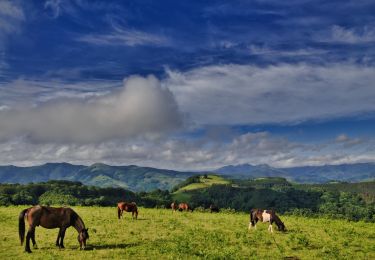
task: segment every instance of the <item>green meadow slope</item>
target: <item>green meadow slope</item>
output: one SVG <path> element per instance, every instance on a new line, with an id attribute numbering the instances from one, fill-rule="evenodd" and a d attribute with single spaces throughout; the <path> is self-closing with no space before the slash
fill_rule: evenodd
<path id="1" fill-rule="evenodd" d="M 54 229 L 50 230 L 39 227 L 36 228 L 36 240 L 40 249 L 34 249 L 32 254 L 23 253 L 24 248 L 20 246 L 18 235 L 18 213 L 27 206 L 10 207 L 0 207 L 0 218 L 2 226 L 0 240 L 0 259 L 154 259 L 196 259 L 200 258 L 217 259 L 375 259 L 375 223 L 349 222 L 342 220 L 280 216 L 289 230 L 285 233 L 275 232 L 271 235 L 267 230 L 267 225 L 260 223 L 257 230 L 248 230 L 248 214 L 242 213 L 231 214 L 223 213 L 214 214 L 197 212 L 175 212 L 165 209 L 151 209 L 139 208 L 139 220 L 132 220 L 130 214 L 125 214 L 125 219 L 117 220 L 115 207 L 74 207 L 75 211 L 82 217 L 89 230 L 88 250 L 82 251 L 78 250 L 77 233 L 73 228 L 68 228 L 65 239 L 65 249 L 59 249 L 54 246 L 58 230 Z"/>
<path id="2" fill-rule="evenodd" d="M 208 174 L 210 175 L 205 175 L 195 176 L 191 177 L 178 185 L 174 188 L 174 192 L 172 194 L 173 199 L 180 202 L 186 202 L 190 200 L 192 193 L 200 189 L 205 189 L 211 187 L 212 185 L 216 185 L 231 184 L 230 180 L 226 179 L 223 177 L 216 175 Z"/>

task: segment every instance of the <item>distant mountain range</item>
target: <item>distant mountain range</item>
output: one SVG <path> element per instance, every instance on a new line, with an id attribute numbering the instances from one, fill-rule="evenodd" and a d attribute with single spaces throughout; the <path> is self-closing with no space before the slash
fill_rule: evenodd
<path id="1" fill-rule="evenodd" d="M 285 168 L 275 168 L 265 164 L 259 165 L 241 164 L 243 165 L 231 165 L 220 168 L 213 171 L 216 173 L 242 179 L 264 177 L 283 177 L 291 181 L 302 183 L 325 183 L 333 180 L 338 181 L 357 182 L 375 179 L 375 163 L 357 163 L 355 164 L 327 165 L 321 166 L 308 166 Z"/>
<path id="2" fill-rule="evenodd" d="M 90 166 L 76 165 L 65 163 L 48 163 L 43 165 L 28 167 L 4 166 L 0 166 L 0 183 L 19 183 L 24 184 L 32 182 L 44 182 L 50 180 L 62 180 L 79 181 L 87 185 L 106 187 L 120 187 L 136 191 L 148 191 L 158 189 L 169 189 L 193 175 L 198 174 L 191 172 L 183 172 L 145 167 L 141 167 L 133 165 L 127 166 L 114 166 L 98 163 Z"/>
<path id="3" fill-rule="evenodd" d="M 66 163 L 48 163 L 43 165 L 28 167 L 6 166 L 0 166 L 0 183 L 17 183 L 44 182 L 50 180 L 62 180 L 79 181 L 87 185 L 106 187 L 121 187 L 135 191 L 150 191 L 156 189 L 170 189 L 187 178 L 194 175 L 207 173 L 205 172 L 186 172 L 137 166 L 133 165 L 127 166 L 114 166 L 98 163 L 90 166 L 78 165 L 74 165 Z M 247 164 L 226 166 L 216 170 L 211 171 L 219 175 L 223 175 L 229 178 L 245 179 L 263 177 L 283 177 L 291 181 L 302 183 L 323 183 L 334 180 L 341 181 L 355 182 L 375 179 L 375 163 L 360 163 L 358 164 L 351 164 L 297 167 L 289 168 L 275 168 L 268 165 L 253 165 Z"/>

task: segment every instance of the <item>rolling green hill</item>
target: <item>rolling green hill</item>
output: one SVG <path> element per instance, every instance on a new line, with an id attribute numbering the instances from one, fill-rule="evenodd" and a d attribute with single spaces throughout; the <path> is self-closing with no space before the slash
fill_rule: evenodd
<path id="1" fill-rule="evenodd" d="M 216 175 L 208 174 L 210 175 L 193 176 L 189 178 L 183 182 L 173 188 L 173 191 L 172 196 L 175 201 L 183 202 L 189 201 L 191 197 L 191 194 L 195 192 L 198 189 L 204 189 L 209 187 L 213 185 L 220 185 L 230 184 L 231 182 L 230 180 L 226 179 L 223 177 Z"/>
<path id="2" fill-rule="evenodd" d="M 0 183 L 19 183 L 24 184 L 32 182 L 45 182 L 51 180 L 62 180 L 79 181 L 87 185 L 106 187 L 120 187 L 136 191 L 149 191 L 157 189 L 168 190 L 182 182 L 187 178 L 196 175 L 205 173 L 199 172 L 177 171 L 132 165 L 126 166 L 114 166 L 98 163 L 89 166 L 79 165 L 74 165 L 66 163 L 48 163 L 43 165 L 27 167 L 5 166 L 0 166 Z M 238 179 L 242 180 L 267 177 L 280 177 L 285 178 L 289 181 L 300 183 L 325 183 L 333 180 L 337 181 L 358 182 L 368 180 L 373 180 L 375 177 L 375 164 L 371 163 L 361 163 L 363 164 L 335 165 L 287 168 L 281 169 L 271 167 L 267 165 L 261 165 L 253 166 L 248 164 L 235 166 L 226 166 L 214 172 L 228 179 Z M 206 184 L 203 181 L 185 189 L 203 188 L 210 185 L 210 179 Z M 213 184 L 220 184 L 219 177 L 214 177 Z"/>

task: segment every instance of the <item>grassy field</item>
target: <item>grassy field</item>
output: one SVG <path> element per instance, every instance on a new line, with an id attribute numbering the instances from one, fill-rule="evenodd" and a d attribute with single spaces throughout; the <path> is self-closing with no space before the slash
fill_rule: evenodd
<path id="1" fill-rule="evenodd" d="M 78 250 L 77 234 L 74 228 L 68 228 L 65 240 L 65 249 L 59 249 L 54 246 L 58 230 L 48 230 L 40 227 L 36 228 L 36 240 L 40 249 L 34 249 L 32 254 L 23 253 L 24 248 L 20 246 L 18 235 L 18 214 L 24 207 L 0 207 L 0 221 L 1 225 L 0 240 L 0 259 L 82 259 L 119 258 L 183 259 L 205 258 L 238 259 L 375 259 L 375 224 L 360 222 L 355 223 L 341 220 L 314 219 L 285 216 L 281 216 L 289 231 L 283 234 L 277 231 L 272 235 L 268 233 L 266 224 L 258 224 L 258 229 L 248 231 L 248 214 L 243 213 L 229 214 L 223 213 L 215 214 L 195 212 L 175 212 L 165 209 L 148 209 L 140 208 L 139 220 L 132 220 L 130 214 L 126 214 L 125 219 L 117 220 L 115 208 L 95 207 L 73 207 L 83 219 L 89 230 L 88 250 L 82 251 Z"/>

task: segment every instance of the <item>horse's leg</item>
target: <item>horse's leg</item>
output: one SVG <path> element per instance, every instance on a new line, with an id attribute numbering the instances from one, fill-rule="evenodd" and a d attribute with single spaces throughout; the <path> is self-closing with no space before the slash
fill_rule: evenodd
<path id="1" fill-rule="evenodd" d="M 268 232 L 269 230 L 272 234 L 273 232 L 272 223 L 273 223 L 271 220 L 269 225 Z"/>
<path id="2" fill-rule="evenodd" d="M 65 248 L 64 245 L 64 240 L 66 228 L 62 228 L 61 230 L 60 239 L 60 243 L 59 247 L 61 248 Z"/>
<path id="3" fill-rule="evenodd" d="M 32 234 L 31 239 L 33 244 L 33 248 L 37 249 L 38 248 L 35 240 L 35 228 Z"/>
<path id="4" fill-rule="evenodd" d="M 60 247 L 59 246 L 60 244 L 59 240 L 60 241 L 61 232 L 61 228 L 60 227 L 58 234 L 56 242 L 56 246 Z"/>
<path id="5" fill-rule="evenodd" d="M 30 226 L 27 233 L 26 237 L 26 241 L 25 250 L 26 252 L 31 253 L 30 244 L 30 240 L 32 236 L 33 232 L 35 232 L 35 228 L 34 226 Z"/>

